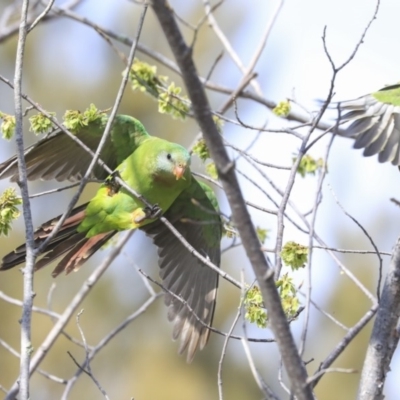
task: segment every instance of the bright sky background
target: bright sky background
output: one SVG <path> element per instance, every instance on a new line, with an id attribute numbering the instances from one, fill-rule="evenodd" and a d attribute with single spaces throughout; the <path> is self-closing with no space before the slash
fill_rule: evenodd
<path id="1" fill-rule="evenodd" d="M 327 40 L 329 52 L 338 66 L 351 54 L 375 8 L 377 2 L 370 0 L 330 1 L 306 0 L 301 2 L 293 1 L 286 1 L 271 36 L 268 49 L 259 67 L 273 70 L 274 81 L 263 83 L 268 86 L 268 97 L 279 100 L 291 95 L 293 89 L 296 99 L 302 104 L 312 108 L 314 99 L 320 99 L 326 96 L 331 76 L 331 69 L 323 50 L 321 37 L 325 25 L 327 29 Z M 382 250 L 390 251 L 399 235 L 399 211 L 387 200 L 391 197 L 400 198 L 400 177 L 398 169 L 388 164 L 377 164 L 377 157 L 363 158 L 360 150 L 354 151 L 350 140 L 336 138 L 330 158 L 327 181 L 332 187 L 342 205 L 368 229 L 375 233 L 374 226 L 385 224 L 374 237 Z M 400 36 L 400 26 L 397 21 L 400 14 L 400 2 L 394 0 L 382 1 L 378 17 L 367 34 L 364 42 L 353 61 L 340 73 L 336 82 L 336 100 L 342 100 L 354 98 L 399 81 L 400 52 L 396 51 Z M 321 228 L 325 239 L 329 236 L 330 226 L 337 226 L 336 218 L 339 210 L 333 201 L 328 200 L 329 208 L 322 208 L 323 212 L 332 214 Z M 398 382 L 396 378 L 397 372 L 393 372 L 389 375 L 385 392 L 389 400 L 398 397 Z M 317 286 L 321 288 L 321 293 L 329 288 L 331 276 L 320 275 Z M 392 365 L 392 371 L 398 371 L 400 367 L 398 351 Z M 361 232 L 347 220 L 342 228 Z M 376 219 L 375 214 L 379 214 L 383 219 L 381 224 Z M 330 192 L 326 191 L 324 201 Z M 273 57 L 278 53 L 278 59 Z"/>
<path id="2" fill-rule="evenodd" d="M 267 98 L 277 101 L 294 96 L 299 103 L 311 109 L 318 109 L 315 100 L 326 97 L 331 76 L 331 69 L 324 52 L 321 39 L 324 26 L 327 26 L 327 41 L 329 51 L 337 65 L 347 59 L 372 16 L 376 5 L 376 0 L 287 0 L 284 5 L 270 36 L 266 50 L 255 69 L 259 73 L 261 86 Z M 397 169 L 390 165 L 377 163 L 377 157 L 363 158 L 361 151 L 354 151 L 350 140 L 336 138 L 331 154 L 327 179 L 342 205 L 368 229 L 372 229 L 378 224 L 375 215 L 382 216 L 385 227 L 375 238 L 381 250 L 390 251 L 399 235 L 399 211 L 388 200 L 391 196 L 400 199 L 400 175 Z M 400 36 L 400 2 L 396 0 L 385 0 L 382 4 L 378 15 L 353 61 L 340 73 L 336 82 L 336 99 L 341 100 L 353 98 L 378 89 L 387 84 L 393 84 L 399 80 L 400 53 L 397 49 Z M 233 9 L 240 9 L 245 16 L 234 37 L 233 46 L 245 64 L 250 60 L 277 1 L 254 0 L 245 2 L 241 0 L 229 0 Z M 101 64 L 104 54 L 93 44 L 89 58 L 86 51 L 88 44 L 74 40 L 73 36 L 82 37 L 87 30 L 76 25 L 77 29 L 69 33 L 73 50 L 69 66 L 79 76 L 83 62 L 86 70 L 92 62 L 94 74 L 89 79 L 96 79 L 96 69 L 101 74 Z M 78 11 L 103 25 L 113 25 L 121 7 L 131 10 L 132 5 L 125 1 L 103 1 L 89 0 Z M 325 190 L 326 206 L 321 207 L 323 225 L 318 227 L 321 234 L 329 242 L 331 225 L 337 227 L 344 223 L 343 229 L 357 230 L 353 223 L 343 216 L 328 190 Z M 279 139 L 282 147 L 276 148 L 276 142 L 262 141 L 252 150 L 255 157 L 277 163 L 289 165 L 293 148 L 287 148 L 294 142 Z M 295 198 L 301 209 L 308 209 L 313 200 L 315 181 L 308 179 L 296 191 Z M 257 108 L 246 107 L 242 117 L 254 125 L 262 125 L 270 115 Z M 221 83 L 234 88 L 240 78 L 240 73 L 224 74 L 220 72 Z M 240 145 L 249 142 L 236 134 L 237 128 L 227 125 L 226 136 Z M 389 377 L 386 393 L 390 400 L 398 388 L 393 372 Z M 319 286 L 325 290 L 332 277 L 325 274 L 317 275 Z M 311 153 L 318 157 L 324 154 L 326 142 Z M 56 36 L 48 41 L 50 46 L 58 47 L 60 38 Z M 189 7 L 187 2 L 175 0 L 172 5 Z M 296 240 L 296 233 L 288 226 L 287 235 Z M 395 362 L 397 372 L 400 368 L 398 356 Z M 282 121 L 273 121 L 274 126 L 282 126 Z M 0 98 L 0 109 L 6 105 Z M 181 8 L 181 16 L 185 15 L 186 10 Z M 265 11 L 254 13 L 255 9 Z"/>

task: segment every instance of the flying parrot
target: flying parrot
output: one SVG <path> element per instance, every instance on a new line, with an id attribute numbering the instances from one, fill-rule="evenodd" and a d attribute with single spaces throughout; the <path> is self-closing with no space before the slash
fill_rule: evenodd
<path id="1" fill-rule="evenodd" d="M 394 165 L 400 166 L 400 84 L 385 87 L 378 91 L 355 99 L 336 103 L 337 108 L 340 109 L 339 124 L 351 122 L 346 128 L 340 130 L 339 135 L 355 139 L 354 148 L 359 149 L 364 148 L 363 156 L 371 156 L 377 154 L 379 162 L 390 162 Z"/>
<path id="2" fill-rule="evenodd" d="M 110 176 L 100 165 L 93 168 L 92 177 L 104 181 L 91 201 L 74 209 L 44 251 L 44 255 L 36 262 L 35 269 L 39 269 L 61 257 L 53 272 L 53 277 L 64 271 L 68 273 L 79 268 L 92 255 L 119 231 L 139 228 L 146 232 L 158 248 L 160 273 L 166 293 L 165 302 L 168 307 L 168 319 L 173 322 L 173 339 L 180 339 L 179 353 L 187 352 L 187 361 L 191 362 L 197 349 L 203 349 L 207 343 L 214 313 L 219 275 L 204 264 L 188 250 L 174 234 L 156 217 L 161 213 L 170 221 L 191 246 L 204 255 L 215 265 L 220 265 L 220 243 L 222 235 L 222 226 L 216 197 L 210 187 L 194 178 L 190 171 L 190 155 L 182 146 L 149 135 L 142 124 L 134 118 L 126 115 L 116 115 L 108 139 L 100 155 L 101 160 L 116 172 Z M 81 146 L 62 132 L 56 132 L 25 150 L 28 180 L 79 180 L 86 172 L 92 158 Z M 103 113 L 99 118 L 74 132 L 75 136 L 95 152 L 109 117 Z M 6 270 L 24 262 L 26 258 L 26 248 L 24 244 L 2 258 L 1 270 Z M 18 180 L 16 156 L 0 164 L 0 178 L 10 177 L 12 182 Z M 43 224 L 35 233 L 35 241 L 38 246 L 45 240 L 59 220 L 60 216 Z M 134 190 L 156 207 L 150 209 L 115 182 L 115 175 L 119 176 Z"/>

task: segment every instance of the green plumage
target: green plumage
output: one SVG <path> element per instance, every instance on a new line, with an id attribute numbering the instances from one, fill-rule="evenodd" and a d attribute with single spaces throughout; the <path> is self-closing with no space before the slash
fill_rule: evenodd
<path id="1" fill-rule="evenodd" d="M 123 181 L 130 187 L 143 196 L 151 204 L 157 204 L 164 213 L 172 204 L 183 190 L 190 186 L 191 176 L 189 168 L 190 162 L 190 156 L 186 149 L 178 145 L 156 137 L 152 137 L 147 139 L 127 158 L 118 166 L 116 170 Z M 86 209 L 84 218 L 77 230 L 86 233 L 87 237 L 113 230 L 119 231 L 137 228 L 152 221 L 147 219 L 141 223 L 136 222 L 134 215 L 140 216 L 146 206 L 142 201 L 132 196 L 125 188 L 121 188 L 118 193 L 110 194 L 109 186 L 106 182 L 101 187 Z M 174 174 L 174 165 L 180 165 L 186 168 L 184 178 L 178 180 Z"/>
<path id="2" fill-rule="evenodd" d="M 28 180 L 48 180 L 55 179 L 59 181 L 69 180 L 74 181 L 79 180 L 84 174 L 90 165 L 91 159 L 90 155 L 78 144 L 61 131 L 57 131 L 48 138 L 42 140 L 26 149 L 26 160 Z M 116 115 L 112 127 L 101 153 L 100 158 L 113 170 L 135 151 L 142 143 L 150 137 L 141 122 L 131 116 L 123 115 Z M 105 129 L 109 117 L 104 115 L 76 131 L 74 135 L 94 152 L 95 152 Z M 17 181 L 18 175 L 17 160 L 15 156 L 0 165 L 0 178 L 11 177 L 11 181 Z M 91 176 L 100 179 L 106 179 L 109 174 L 100 165 L 96 165 L 92 172 Z"/>
<path id="3" fill-rule="evenodd" d="M 187 350 L 187 360 L 191 362 L 197 349 L 206 346 L 210 331 L 206 326 L 212 324 L 219 275 L 199 261 L 169 230 L 160 220 L 154 218 L 152 210 L 148 210 L 142 202 L 109 178 L 100 187 L 94 198 L 87 204 L 75 208 L 46 248 L 43 257 L 36 262 L 36 270 L 61 257 L 53 273 L 53 277 L 63 271 L 67 273 L 78 268 L 118 231 L 139 228 L 152 238 L 158 248 L 160 273 L 166 293 L 165 301 L 169 308 L 168 317 L 174 324 L 173 338 L 180 338 L 180 352 Z M 128 185 L 153 205 L 157 204 L 159 209 L 190 245 L 216 265 L 220 265 L 220 244 L 222 233 L 222 226 L 215 194 L 206 184 L 197 181 L 190 173 L 190 155 L 182 146 L 149 135 L 139 121 L 129 116 L 119 115 L 115 118 L 109 137 L 99 157 Z M 27 175 L 29 180 L 35 179 L 78 180 L 84 175 L 91 161 L 91 156 L 64 133 L 56 132 L 50 138 L 40 141 L 26 150 Z M 105 115 L 73 133 L 94 152 L 103 134 L 107 119 Z M 25 244 L 4 257 L 0 270 L 6 270 L 25 261 L 26 253 Z M 16 158 L 12 157 L 0 165 L 0 178 L 9 177 L 15 182 L 18 178 Z M 35 233 L 35 241 L 38 246 L 45 240 L 58 221 L 59 216 L 43 224 Z M 91 177 L 104 180 L 108 175 L 101 166 L 95 166 Z"/>
<path id="4" fill-rule="evenodd" d="M 400 85 L 398 84 L 394 85 L 388 86 L 378 91 L 371 94 L 377 101 L 388 104 L 389 105 L 400 106 Z"/>

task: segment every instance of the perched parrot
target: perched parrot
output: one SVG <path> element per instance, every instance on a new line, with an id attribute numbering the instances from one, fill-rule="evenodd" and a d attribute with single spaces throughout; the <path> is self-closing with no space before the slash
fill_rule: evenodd
<path id="1" fill-rule="evenodd" d="M 187 249 L 173 233 L 156 217 L 162 213 L 192 246 L 216 265 L 220 265 L 220 244 L 222 233 L 222 226 L 215 194 L 206 184 L 197 181 L 190 173 L 190 155 L 182 146 L 149 135 L 139 121 L 129 116 L 117 115 L 108 139 L 100 158 L 133 189 L 157 207 L 150 209 L 115 182 L 114 175 L 109 176 L 101 166 L 95 168 L 91 177 L 105 180 L 91 201 L 74 209 L 44 251 L 44 256 L 37 261 L 35 268 L 39 269 L 61 257 L 53 272 L 53 277 L 64 271 L 68 273 L 79 268 L 94 253 L 119 231 L 138 228 L 151 237 L 158 248 L 160 273 L 166 293 L 165 302 L 169 308 L 168 319 L 174 323 L 173 338 L 180 339 L 179 353 L 187 352 L 187 361 L 191 362 L 197 349 L 203 349 L 208 340 L 214 312 L 219 275 L 205 265 Z M 84 175 L 92 157 L 64 133 L 57 132 L 49 138 L 40 141 L 26 150 L 26 159 L 28 179 L 37 179 L 77 180 Z M 95 151 L 103 133 L 108 117 L 104 116 L 75 132 L 77 138 Z M 24 262 L 26 257 L 26 247 L 22 245 L 4 257 L 0 269 L 6 270 Z M 0 178 L 9 177 L 15 182 L 18 178 L 16 158 L 12 157 L 0 165 Z M 43 224 L 35 233 L 35 240 L 38 246 L 44 241 L 58 221 L 59 216 Z M 186 304 L 180 301 L 175 295 L 184 300 Z"/>
<path id="2" fill-rule="evenodd" d="M 390 162 L 394 165 L 400 166 L 400 84 L 388 86 L 378 91 L 358 98 L 353 100 L 339 102 L 335 105 L 340 109 L 341 114 L 339 120 L 339 124 L 350 122 L 348 126 L 340 131 L 339 135 L 355 139 L 354 148 L 359 149 L 364 148 L 363 156 L 370 156 L 378 154 L 379 162 Z"/>

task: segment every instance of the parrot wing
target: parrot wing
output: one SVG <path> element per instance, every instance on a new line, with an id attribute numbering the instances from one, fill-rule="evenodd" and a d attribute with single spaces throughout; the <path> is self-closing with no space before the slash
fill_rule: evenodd
<path id="1" fill-rule="evenodd" d="M 167 291 L 165 298 L 165 302 L 168 307 L 168 319 L 174 323 L 173 338 L 180 339 L 179 354 L 187 350 L 187 361 L 191 363 L 197 349 L 203 349 L 209 340 L 210 331 L 206 326 L 211 326 L 215 308 L 218 283 L 218 274 L 195 257 L 181 242 L 162 222 L 158 220 L 148 225 L 141 227 L 152 240 L 158 248 L 160 273 L 164 287 Z M 221 256 L 220 245 L 222 234 L 222 225 L 218 210 L 217 200 L 212 190 L 206 185 L 193 179 L 190 187 L 181 193 L 169 210 L 165 213 L 165 217 L 170 221 L 188 243 L 215 265 L 219 266 Z"/>
<path id="2" fill-rule="evenodd" d="M 197 349 L 203 349 L 209 339 L 210 331 L 206 326 L 211 326 L 214 313 L 218 280 L 218 274 L 206 266 L 187 249 L 161 221 L 157 220 L 141 227 L 153 240 L 158 248 L 160 273 L 166 291 L 165 302 L 169 308 L 168 317 L 174 324 L 173 337 L 180 340 L 180 354 L 187 350 L 187 360 L 191 362 Z M 172 175 L 174 183 L 171 197 L 172 205 L 166 205 L 166 217 L 187 241 L 191 245 L 213 263 L 219 267 L 221 255 L 220 244 L 222 233 L 222 226 L 216 197 L 209 187 L 190 176 L 179 180 L 183 185 L 176 183 L 185 171 L 184 165 L 190 164 L 182 149 L 173 151 L 162 151 L 157 159 L 161 168 L 157 168 L 162 182 L 167 183 L 167 174 Z M 85 205 L 74 210 L 64 223 L 62 228 L 45 249 L 45 254 L 36 264 L 36 269 L 41 268 L 58 258 L 62 257 L 53 273 L 53 277 L 64 271 L 69 272 L 78 268 L 119 230 L 127 228 L 120 227 L 87 235 L 81 224 L 88 209 Z M 62 133 L 56 133 L 48 139 L 43 140 L 29 148 L 26 155 L 28 179 L 39 179 L 76 180 L 85 174 L 92 157 L 66 135 Z M 100 157 L 113 170 L 146 141 L 151 138 L 139 121 L 127 116 L 117 116 L 108 140 Z M 76 132 L 77 137 L 94 151 L 100 140 L 107 121 L 106 117 Z M 4 257 L 0 270 L 8 269 L 25 261 L 26 249 L 24 245 Z M 18 172 L 15 163 L 16 158 L 12 158 L 0 165 L 0 178 L 9 177 L 14 181 L 18 179 Z M 39 228 L 34 236 L 38 246 L 50 233 L 59 219 L 55 218 Z M 131 181 L 127 179 L 128 184 L 134 187 L 141 182 L 146 190 L 137 189 L 147 197 L 152 193 L 150 179 L 148 188 L 134 173 Z M 92 175 L 99 179 L 105 179 L 108 174 L 99 166 L 94 171 Z M 154 192 L 156 203 L 158 199 L 158 193 Z M 179 196 L 175 197 L 175 189 L 179 191 Z M 147 162 L 149 168 L 153 163 Z M 110 192 L 112 199 L 115 193 Z M 125 173 L 122 169 L 123 179 Z"/>
<path id="3" fill-rule="evenodd" d="M 347 127 L 341 130 L 340 135 L 355 139 L 354 148 L 360 149 L 364 149 L 363 156 L 371 156 L 377 154 L 379 162 L 390 162 L 394 165 L 400 165 L 400 85 L 391 85 L 377 92 L 352 100 L 340 102 L 333 105 L 339 108 L 342 113 L 338 124 L 349 123 Z"/>
<path id="4" fill-rule="evenodd" d="M 92 160 L 92 156 L 84 149 L 67 135 L 61 131 L 57 131 L 50 136 L 27 148 L 25 152 L 28 180 L 34 180 L 38 179 L 47 180 L 55 179 L 60 182 L 65 180 L 76 181 L 84 176 Z M 112 128 L 100 155 L 100 159 L 113 170 L 137 148 L 142 142 L 150 137 L 141 123 L 133 117 L 118 114 L 114 119 Z M 105 115 L 100 118 L 77 130 L 74 135 L 94 152 L 95 152 L 101 139 L 109 117 Z M 0 179 L 9 178 L 13 181 L 18 181 L 18 174 L 17 157 L 15 156 L 0 164 Z M 100 165 L 96 165 L 92 172 L 91 177 L 103 180 L 110 174 Z"/>

